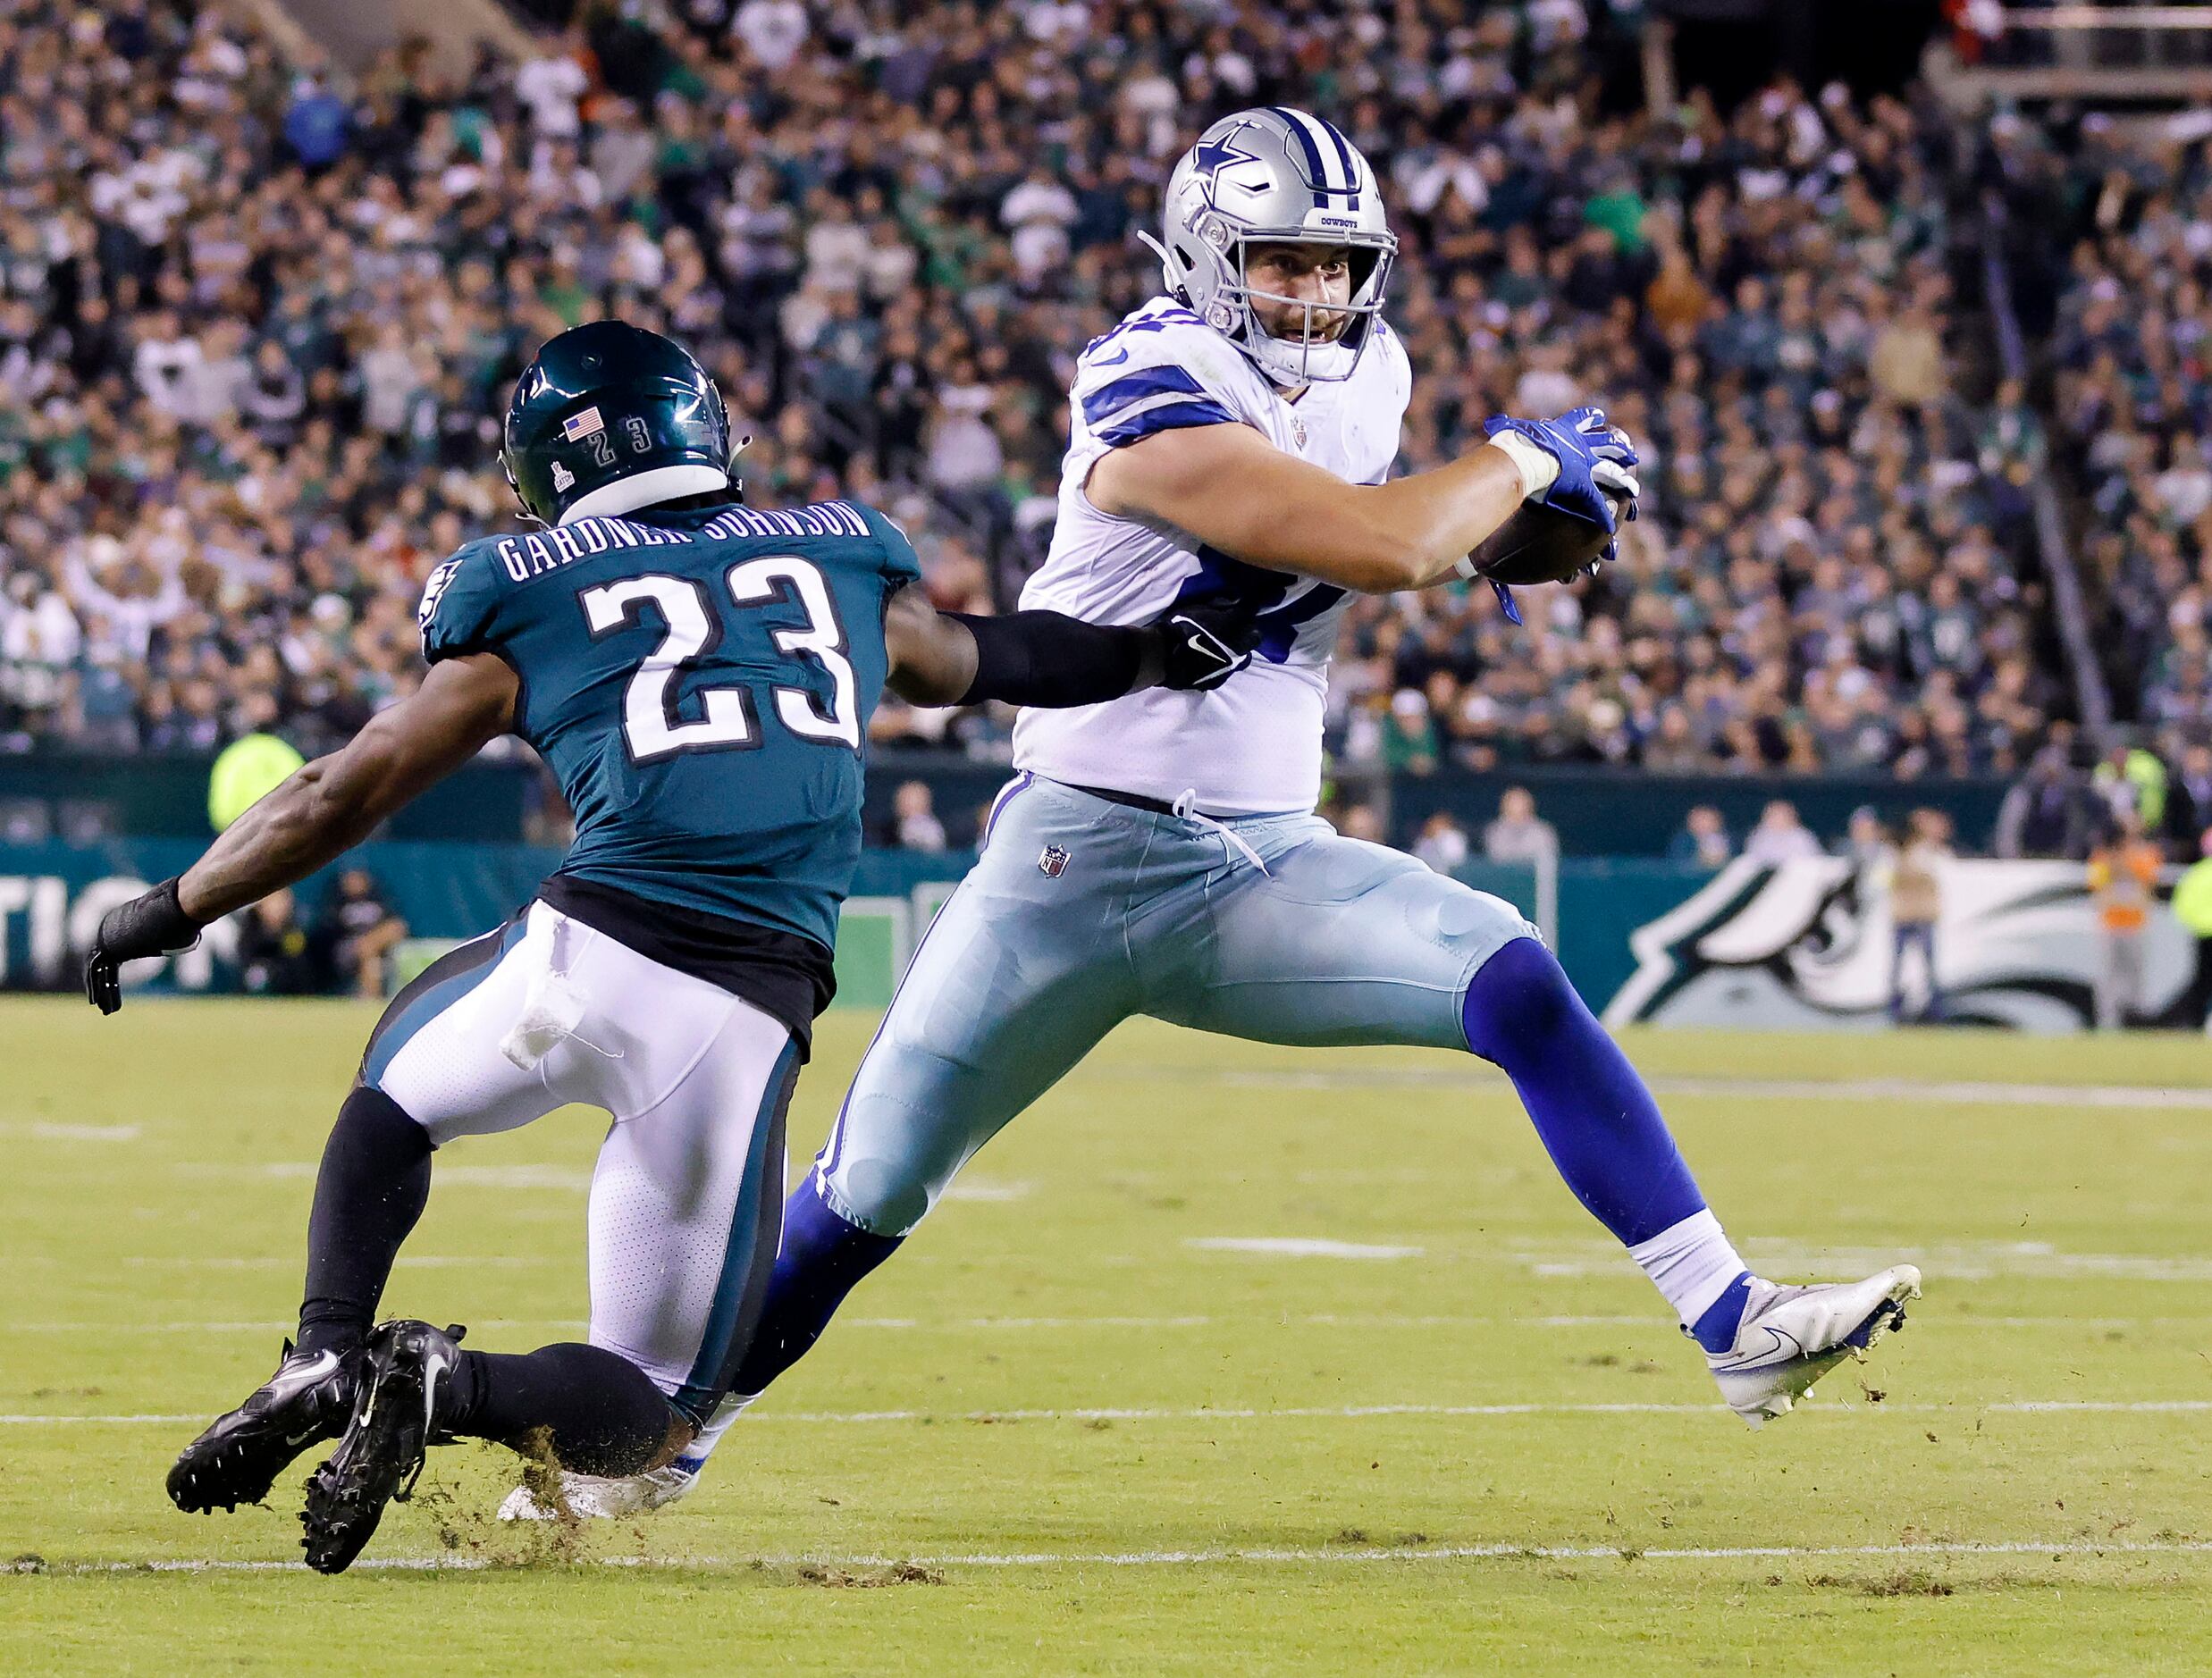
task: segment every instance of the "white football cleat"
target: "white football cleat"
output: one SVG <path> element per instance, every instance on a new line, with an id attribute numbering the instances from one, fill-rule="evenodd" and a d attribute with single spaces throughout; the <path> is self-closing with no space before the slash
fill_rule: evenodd
<path id="1" fill-rule="evenodd" d="M 558 1470 L 562 1509 L 540 1499 L 527 1484 L 516 1486 L 501 1504 L 497 1517 L 503 1522 L 558 1520 L 566 1518 L 618 1519 L 655 1510 L 685 1495 L 698 1481 L 698 1471 L 670 1464 L 635 1476 L 608 1478 Z"/>
<path id="2" fill-rule="evenodd" d="M 1905 1322 L 1905 1302 L 1921 1296 L 1921 1272 L 1912 1265 L 1897 1265 L 1857 1282 L 1802 1286 L 1773 1284 L 1753 1276 L 1735 1343 L 1724 1353 L 1707 1355 L 1709 1365 L 1729 1407 L 1754 1429 L 1788 1412 L 1799 1398 L 1811 1397 L 1814 1381 L 1847 1356 L 1860 1358 L 1888 1332 Z"/>

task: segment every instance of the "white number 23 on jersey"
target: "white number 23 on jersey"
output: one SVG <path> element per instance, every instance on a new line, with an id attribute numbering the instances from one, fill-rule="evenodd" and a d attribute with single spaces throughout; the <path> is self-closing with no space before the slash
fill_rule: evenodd
<path id="1" fill-rule="evenodd" d="M 607 634 L 632 621 L 642 605 L 655 608 L 667 627 L 661 642 L 642 662 L 627 685 L 624 701 L 624 736 L 632 761 L 645 762 L 685 750 L 744 748 L 759 743 L 751 695 L 744 687 L 708 687 L 696 691 L 699 715 L 687 720 L 675 717 L 670 698 L 677 675 L 719 640 L 720 626 L 704 585 L 689 578 L 651 573 L 587 590 L 579 596 L 593 636 Z M 807 615 L 804 627 L 778 627 L 770 633 L 778 650 L 788 657 L 810 656 L 831 675 L 833 690 L 827 709 L 809 689 L 778 684 L 771 690 L 778 717 L 786 729 L 803 739 L 859 749 L 856 681 L 830 590 L 817 566 L 798 556 L 770 555 L 739 563 L 727 574 L 726 583 L 733 604 L 744 608 L 793 596 Z"/>

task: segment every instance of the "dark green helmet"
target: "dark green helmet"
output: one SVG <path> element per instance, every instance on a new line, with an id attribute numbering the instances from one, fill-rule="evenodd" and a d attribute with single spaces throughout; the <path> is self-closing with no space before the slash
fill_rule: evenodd
<path id="1" fill-rule="evenodd" d="M 612 320 L 589 323 L 547 340 L 518 381 L 505 417 L 501 460 L 509 482 L 526 512 L 550 525 L 573 511 L 615 514 L 690 495 L 730 489 L 731 447 L 727 410 L 712 380 L 691 354 L 669 338 Z"/>

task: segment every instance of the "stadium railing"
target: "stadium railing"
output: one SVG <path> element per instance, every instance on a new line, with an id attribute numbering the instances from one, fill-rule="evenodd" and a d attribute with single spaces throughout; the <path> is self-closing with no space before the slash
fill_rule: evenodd
<path id="1" fill-rule="evenodd" d="M 2099 743 L 2111 731 L 2114 709 L 2099 658 L 2090 635 L 2090 616 L 2056 491 L 2048 474 L 2038 474 L 2029 487 L 2038 549 L 2050 587 L 2056 626 L 2066 654 L 2079 719 Z M 1986 297 L 2004 378 L 2026 384 L 2031 373 L 2024 339 L 2014 302 L 2011 275 L 2004 252 L 2008 213 L 2002 194 L 1991 188 L 1981 194 Z"/>

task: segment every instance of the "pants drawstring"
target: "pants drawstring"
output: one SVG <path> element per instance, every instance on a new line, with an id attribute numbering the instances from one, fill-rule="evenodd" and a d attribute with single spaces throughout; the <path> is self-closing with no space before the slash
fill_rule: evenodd
<path id="1" fill-rule="evenodd" d="M 1197 810 L 1195 789 L 1185 789 L 1173 802 L 1171 809 L 1175 818 L 1193 822 L 1215 833 L 1229 845 L 1240 852 L 1264 875 L 1271 876 L 1262 857 L 1234 828 Z"/>

